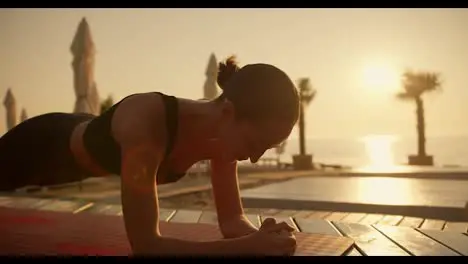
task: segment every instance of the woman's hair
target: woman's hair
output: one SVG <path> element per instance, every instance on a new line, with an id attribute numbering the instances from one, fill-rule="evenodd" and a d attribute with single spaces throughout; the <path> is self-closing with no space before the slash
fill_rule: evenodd
<path id="1" fill-rule="evenodd" d="M 231 56 L 224 62 L 219 63 L 219 68 L 217 80 L 218 84 L 223 91 L 218 100 L 228 99 L 234 105 L 236 118 L 257 121 L 274 118 L 289 121 L 296 122 L 299 115 L 299 98 L 298 93 L 294 84 L 286 73 L 272 65 L 264 64 L 250 64 L 240 68 L 237 64 L 235 56 Z"/>

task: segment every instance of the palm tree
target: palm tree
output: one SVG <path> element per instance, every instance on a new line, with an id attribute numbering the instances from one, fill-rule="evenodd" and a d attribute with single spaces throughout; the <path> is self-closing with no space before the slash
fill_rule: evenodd
<path id="1" fill-rule="evenodd" d="M 439 73 L 429 72 L 420 72 L 406 71 L 403 75 L 402 85 L 404 90 L 396 95 L 400 100 L 408 100 L 416 102 L 417 131 L 418 143 L 418 152 L 417 156 L 410 156 L 410 165 L 433 165 L 432 157 L 427 156 L 426 149 L 425 123 L 424 106 L 422 96 L 425 93 L 441 90 L 441 82 Z"/>
<path id="2" fill-rule="evenodd" d="M 306 155 L 305 129 L 305 113 L 304 109 L 312 102 L 316 95 L 316 90 L 312 88 L 309 78 L 301 78 L 298 82 L 299 95 L 300 99 L 300 113 L 298 125 L 299 127 L 299 137 L 300 151 L 300 155 Z"/>
<path id="3" fill-rule="evenodd" d="M 102 101 L 101 102 L 101 112 L 99 113 L 104 113 L 106 111 L 114 105 L 114 101 L 112 95 L 109 95 L 107 98 Z"/>

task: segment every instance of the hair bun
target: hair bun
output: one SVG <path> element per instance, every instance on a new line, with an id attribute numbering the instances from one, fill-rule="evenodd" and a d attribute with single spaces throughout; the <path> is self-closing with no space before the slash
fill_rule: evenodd
<path id="1" fill-rule="evenodd" d="M 235 55 L 232 55 L 225 60 L 225 62 L 220 62 L 219 64 L 218 71 L 217 82 L 220 87 L 220 88 L 224 90 L 225 86 L 229 80 L 240 68 L 237 64 Z"/>

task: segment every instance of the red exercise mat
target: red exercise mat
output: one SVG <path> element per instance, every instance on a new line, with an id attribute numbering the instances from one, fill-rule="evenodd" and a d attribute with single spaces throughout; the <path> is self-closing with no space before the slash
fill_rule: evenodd
<path id="1" fill-rule="evenodd" d="M 0 255 L 7 255 L 127 255 L 131 254 L 124 227 L 123 218 L 118 216 L 83 214 L 74 214 L 61 212 L 41 211 L 0 207 Z M 353 240 L 349 238 L 317 234 L 296 233 L 298 244 L 296 255 L 304 256 L 317 255 L 339 256 L 344 254 L 353 244 Z M 207 224 L 193 224 L 160 222 L 160 230 L 163 235 L 187 240 L 206 241 L 220 239 L 221 235 L 216 225 Z"/>

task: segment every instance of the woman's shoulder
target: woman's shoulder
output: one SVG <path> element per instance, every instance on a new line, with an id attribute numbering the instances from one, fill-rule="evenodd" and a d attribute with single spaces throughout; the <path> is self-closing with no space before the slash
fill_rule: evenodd
<path id="1" fill-rule="evenodd" d="M 147 114 L 156 115 L 160 115 L 164 113 L 164 101 L 165 97 L 176 97 L 159 92 L 147 92 L 145 93 L 136 93 L 128 95 L 122 99 L 118 102 L 120 111 L 125 120 L 131 114 L 135 114 L 139 113 L 144 115 L 142 116 L 147 116 Z M 150 110 L 157 110 L 155 111 L 148 111 Z"/>
<path id="2" fill-rule="evenodd" d="M 155 128 L 160 127 L 165 125 L 165 112 L 163 99 L 160 93 L 152 92 L 150 93 L 136 93 L 128 96 L 120 101 L 118 106 L 115 110 L 114 116 L 112 120 L 112 129 L 114 135 L 118 141 L 139 140 L 146 140 L 150 137 L 158 137 L 157 129 L 155 132 Z"/>

